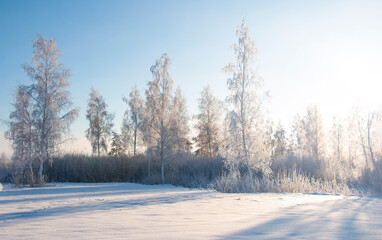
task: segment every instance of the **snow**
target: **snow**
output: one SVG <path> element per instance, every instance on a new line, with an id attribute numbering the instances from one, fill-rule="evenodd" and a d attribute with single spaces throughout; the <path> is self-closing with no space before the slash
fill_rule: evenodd
<path id="1" fill-rule="evenodd" d="M 289 239 L 301 238 L 306 239 L 379 239 L 382 235 L 382 199 L 377 197 L 309 194 L 278 194 L 268 193 L 246 194 L 227 194 L 209 190 L 199 190 L 176 187 L 169 185 L 146 185 L 127 183 L 100 183 L 96 184 L 62 183 L 51 183 L 43 188 L 12 188 L 6 184 L 0 195 L 0 239 L 272 239 L 276 238 Z"/>

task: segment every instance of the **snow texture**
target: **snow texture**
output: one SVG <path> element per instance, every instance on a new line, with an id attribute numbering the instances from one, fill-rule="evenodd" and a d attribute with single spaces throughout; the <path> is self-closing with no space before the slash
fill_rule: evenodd
<path id="1" fill-rule="evenodd" d="M 12 188 L 6 184 L 0 195 L 0 239 L 272 239 L 276 238 L 285 239 L 379 239 L 382 235 L 382 198 L 372 197 L 308 194 L 275 194 L 271 193 L 249 194 L 230 194 L 207 190 L 198 190 L 176 187 L 169 185 L 145 185 L 126 183 L 106 183 L 92 184 L 54 183 L 42 188 Z"/>

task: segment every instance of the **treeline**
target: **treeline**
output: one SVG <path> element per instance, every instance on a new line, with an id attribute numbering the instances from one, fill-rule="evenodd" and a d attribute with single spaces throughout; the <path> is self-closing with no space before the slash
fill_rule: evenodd
<path id="1" fill-rule="evenodd" d="M 33 82 L 31 86 L 22 86 L 18 88 L 6 135 L 13 143 L 12 182 L 20 184 L 43 184 L 45 180 L 52 181 L 99 182 L 116 181 L 128 181 L 148 183 L 166 183 L 194 187 L 213 187 L 222 191 L 234 192 L 241 191 L 272 191 L 349 193 L 351 187 L 367 185 L 382 191 L 382 156 L 375 134 L 375 125 L 378 120 L 378 113 L 371 111 L 364 113 L 356 108 L 346 119 L 335 118 L 329 131 L 324 130 L 321 116 L 317 107 L 309 106 L 305 114 L 296 116 L 289 133 L 280 123 L 276 125 L 265 115 L 264 106 L 269 94 L 262 88 L 261 80 L 252 69 L 257 50 L 244 21 L 236 32 L 238 40 L 233 46 L 235 60 L 222 69 L 228 75 L 227 86 L 229 94 L 223 102 L 215 97 L 208 86 L 202 90 L 199 100 L 199 114 L 189 117 L 185 100 L 180 88 L 174 90 L 170 72 L 171 60 L 167 54 L 163 54 L 150 69 L 153 76 L 143 94 L 134 86 L 123 100 L 127 105 L 121 129 L 113 132 L 113 115 L 109 113 L 106 102 L 100 93 L 92 88 L 89 95 L 86 116 L 90 124 L 85 134 L 92 146 L 93 156 L 68 155 L 60 156 L 57 151 L 59 145 L 64 141 L 70 125 L 78 114 L 78 109 L 72 109 L 67 90 L 70 73 L 60 62 L 56 41 L 39 36 L 34 42 L 33 58 L 30 65 L 24 65 L 24 69 Z M 194 125 L 190 124 L 192 117 Z"/>
<path id="2" fill-rule="evenodd" d="M 103 156 L 99 157 L 72 154 L 68 154 L 60 157 L 54 157 L 51 164 L 46 164 L 45 175 L 47 181 L 60 182 L 131 182 L 150 184 L 161 184 L 161 163 L 159 158 L 152 159 L 150 173 L 148 170 L 147 157 L 143 155 L 131 156 L 129 157 L 125 155 L 119 156 Z M 169 164 L 165 164 L 166 178 L 166 183 L 188 187 L 202 187 L 207 188 L 214 182 L 217 176 L 221 176 L 224 168 L 224 163 L 222 159 L 196 158 L 192 155 L 188 155 L 180 161 L 175 160 Z"/>

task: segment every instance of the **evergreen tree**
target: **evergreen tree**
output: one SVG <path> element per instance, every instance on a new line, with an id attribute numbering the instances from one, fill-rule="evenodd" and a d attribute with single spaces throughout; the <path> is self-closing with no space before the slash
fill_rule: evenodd
<path id="1" fill-rule="evenodd" d="M 121 137 L 118 133 L 114 132 L 112 132 L 112 137 L 111 146 L 110 155 L 115 156 L 122 156 L 124 154 L 125 150 L 123 146 L 123 143 Z"/>

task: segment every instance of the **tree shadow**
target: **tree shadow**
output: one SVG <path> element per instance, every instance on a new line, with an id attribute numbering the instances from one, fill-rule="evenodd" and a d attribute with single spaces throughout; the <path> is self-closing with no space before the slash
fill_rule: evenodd
<path id="1" fill-rule="evenodd" d="M 90 184 L 88 185 L 78 184 L 78 186 L 62 186 L 58 184 L 58 186 L 51 186 L 39 188 L 21 188 L 11 191 L 6 191 L 0 192 L 0 198 L 3 196 L 6 197 L 23 196 L 23 198 L 14 199 L 10 200 L 6 199 L 0 199 L 0 205 L 26 202 L 31 203 L 33 202 L 46 201 L 62 200 L 72 198 L 77 198 L 120 195 L 125 194 L 139 194 L 160 192 L 164 190 L 160 186 L 146 185 L 139 185 L 139 189 L 136 188 L 136 184 L 132 185 L 131 183 L 110 183 L 108 184 Z M 168 192 L 175 191 L 180 191 L 176 188 L 169 188 L 165 190 Z"/>
<path id="2" fill-rule="evenodd" d="M 29 202 L 36 204 L 45 201 L 63 202 L 64 206 L 61 205 L 44 207 L 27 211 L 21 211 L 6 213 L 0 213 L 0 228 L 16 224 L 22 224 L 23 220 L 36 220 L 47 217 L 57 217 L 70 214 L 77 214 L 116 209 L 132 209 L 141 206 L 172 204 L 180 202 L 192 201 L 202 199 L 211 193 L 207 191 L 178 191 L 181 189 L 175 187 L 165 188 L 162 186 L 140 186 L 140 188 L 121 190 L 121 188 L 129 185 L 125 183 L 117 184 L 107 184 L 108 189 L 105 190 L 105 186 L 92 186 L 72 187 L 51 189 L 47 188 L 41 189 L 45 195 L 43 197 L 9 200 L 0 200 L 0 205 L 16 203 Z M 72 199 L 86 198 L 88 197 L 99 197 L 102 199 L 93 199 L 90 202 L 82 201 L 77 206 L 76 203 L 65 202 L 65 200 Z M 124 195 L 131 199 L 121 200 L 117 200 L 113 199 L 109 200 L 101 198 L 115 195 L 120 195 L 122 199 Z M 26 191 L 33 195 L 38 194 L 32 191 L 36 188 Z M 156 193 L 158 193 L 165 196 L 149 196 Z M 11 196 L 25 195 L 20 192 Z M 177 194 L 170 194 L 173 192 Z"/>
<path id="3" fill-rule="evenodd" d="M 220 239 L 282 239 L 309 238 L 318 239 L 316 238 L 331 239 L 367 239 L 374 238 L 378 239 L 382 235 L 382 230 L 377 234 L 368 230 L 368 223 L 360 227 L 359 214 L 371 213 L 368 209 L 374 201 L 378 200 L 370 197 L 361 197 L 355 200 L 347 198 L 336 200 L 330 200 L 320 203 L 325 205 L 323 212 L 321 207 L 318 208 L 311 205 L 319 203 L 310 203 L 298 205 L 284 209 L 286 213 L 282 213 L 276 218 L 262 224 L 251 227 L 234 233 L 227 236 L 224 236 Z M 372 228 L 381 230 L 381 217 L 378 222 L 379 226 Z M 306 208 L 308 211 L 303 212 L 301 208 Z"/>

